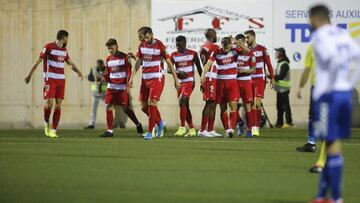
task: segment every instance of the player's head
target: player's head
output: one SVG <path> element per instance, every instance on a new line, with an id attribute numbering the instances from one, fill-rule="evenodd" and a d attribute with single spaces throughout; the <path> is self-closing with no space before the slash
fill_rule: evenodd
<path id="1" fill-rule="evenodd" d="M 179 52 L 183 52 L 186 48 L 186 37 L 185 37 L 181 35 L 179 36 L 177 36 L 176 39 L 176 47 Z"/>
<path id="2" fill-rule="evenodd" d="M 112 38 L 111 38 L 106 42 L 105 46 L 106 45 L 110 54 L 113 55 L 117 52 L 118 48 L 118 45 L 116 39 Z"/>
<path id="3" fill-rule="evenodd" d="M 309 12 L 310 22 L 310 23 L 314 29 L 318 29 L 320 27 L 325 24 L 329 24 L 330 22 L 330 12 L 328 8 L 324 5 L 318 5 L 311 7 Z"/>
<path id="4" fill-rule="evenodd" d="M 139 41 L 142 42 L 144 42 L 145 41 L 142 35 L 143 31 L 143 29 L 146 27 L 142 26 L 143 27 L 139 28 L 137 32 Z"/>
<path id="5" fill-rule="evenodd" d="M 223 37 L 221 40 L 221 44 L 222 48 L 226 51 L 230 50 L 232 46 L 230 37 Z"/>
<path id="6" fill-rule="evenodd" d="M 254 44 L 255 42 L 256 44 L 256 35 L 254 31 L 255 30 L 248 30 L 244 32 L 246 39 L 246 43 L 250 46 Z"/>
<path id="7" fill-rule="evenodd" d="M 101 68 L 104 67 L 104 61 L 102 59 L 98 59 L 96 62 L 96 66 L 97 68 Z"/>
<path id="8" fill-rule="evenodd" d="M 217 35 L 215 30 L 210 28 L 208 29 L 206 29 L 204 33 L 205 36 L 208 41 L 215 43 L 217 42 Z"/>
<path id="9" fill-rule="evenodd" d="M 148 43 L 152 43 L 153 41 L 153 32 L 151 28 L 149 27 L 142 27 L 142 36 L 145 42 Z"/>
<path id="10" fill-rule="evenodd" d="M 69 33 L 67 31 L 63 30 L 59 30 L 57 33 L 57 39 L 58 41 L 63 43 L 63 47 L 66 47 L 68 40 Z"/>
<path id="11" fill-rule="evenodd" d="M 245 35 L 241 34 L 239 34 L 235 36 L 235 40 L 237 45 L 241 44 L 239 43 L 245 44 L 246 43 L 246 39 Z"/>

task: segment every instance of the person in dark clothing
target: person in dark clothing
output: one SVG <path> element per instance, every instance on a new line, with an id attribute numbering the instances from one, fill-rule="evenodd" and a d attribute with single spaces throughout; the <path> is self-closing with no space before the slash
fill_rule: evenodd
<path id="1" fill-rule="evenodd" d="M 277 62 L 278 62 L 275 75 L 275 90 L 277 93 L 277 120 L 276 127 L 279 128 L 288 128 L 293 126 L 289 97 L 290 89 L 290 69 L 289 64 L 290 62 L 287 56 L 286 57 L 286 52 L 284 48 L 277 48 L 276 50 L 275 48 Z M 284 125 L 284 112 L 285 114 L 286 123 Z"/>

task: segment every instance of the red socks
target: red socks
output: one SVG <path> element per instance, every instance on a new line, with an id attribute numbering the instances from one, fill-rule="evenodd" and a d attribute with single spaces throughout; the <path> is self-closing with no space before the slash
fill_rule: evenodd
<path id="1" fill-rule="evenodd" d="M 106 114 L 107 126 L 108 130 L 111 130 L 109 131 L 113 130 L 113 125 L 114 121 L 113 110 L 106 110 Z"/>
<path id="2" fill-rule="evenodd" d="M 58 124 L 60 119 L 61 113 L 61 109 L 56 109 L 56 107 L 54 111 L 53 118 L 52 129 L 57 129 Z"/>
<path id="3" fill-rule="evenodd" d="M 46 105 L 44 108 L 44 121 L 47 123 L 49 123 L 50 116 L 51 112 L 51 108 L 50 110 Z"/>
<path id="4" fill-rule="evenodd" d="M 155 126 L 156 120 L 159 120 L 158 115 L 159 114 L 160 114 L 157 108 L 157 106 L 150 105 L 148 106 L 149 110 L 149 115 L 148 128 L 148 132 L 150 132 L 150 134 Z"/>
<path id="5" fill-rule="evenodd" d="M 207 115 L 203 115 L 202 118 L 201 124 L 200 131 L 204 131 L 205 130 L 208 123 L 209 121 L 209 125 L 210 127 L 209 117 Z"/>
<path id="6" fill-rule="evenodd" d="M 193 122 L 192 119 L 192 114 L 189 108 L 187 106 L 187 113 L 186 120 L 189 126 L 189 128 L 194 128 Z"/>
<path id="7" fill-rule="evenodd" d="M 250 130 L 251 130 L 254 125 L 254 120 L 252 111 L 248 112 L 246 112 L 247 127 L 248 132 Z"/>
<path id="8" fill-rule="evenodd" d="M 180 107 L 180 122 L 181 120 L 180 126 L 183 127 L 185 126 L 185 122 L 187 118 L 187 110 L 186 106 L 182 105 Z"/>
<path id="9" fill-rule="evenodd" d="M 239 116 L 238 112 L 236 111 L 234 112 L 230 112 L 230 127 L 231 129 L 235 129 L 236 127 Z"/>
<path id="10" fill-rule="evenodd" d="M 223 112 L 221 112 L 221 119 L 223 126 L 225 130 L 229 129 L 229 120 L 227 111 Z"/>

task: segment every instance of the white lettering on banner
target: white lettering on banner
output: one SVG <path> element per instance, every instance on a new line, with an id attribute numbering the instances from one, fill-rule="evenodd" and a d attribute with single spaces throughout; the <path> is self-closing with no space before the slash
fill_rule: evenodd
<path id="1" fill-rule="evenodd" d="M 124 59 L 121 59 L 117 60 L 112 60 L 108 61 L 108 67 L 120 66 L 125 64 L 125 60 Z"/>
<path id="2" fill-rule="evenodd" d="M 160 55 L 160 49 L 156 49 L 150 48 L 141 47 L 140 50 L 142 54 L 149 55 Z"/>
<path id="3" fill-rule="evenodd" d="M 51 55 L 62 56 L 66 56 L 67 51 L 66 53 L 66 51 L 57 50 L 53 49 L 50 53 Z"/>
<path id="4" fill-rule="evenodd" d="M 193 59 L 193 55 L 185 55 L 183 56 L 173 56 L 175 62 L 182 61 L 192 61 Z"/>

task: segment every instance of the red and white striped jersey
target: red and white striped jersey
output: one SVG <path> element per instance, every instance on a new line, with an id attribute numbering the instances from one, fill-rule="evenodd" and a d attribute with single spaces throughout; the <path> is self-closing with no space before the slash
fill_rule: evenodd
<path id="1" fill-rule="evenodd" d="M 203 64 L 204 65 L 205 65 L 210 57 L 210 56 L 215 50 L 219 48 L 220 47 L 216 44 L 208 41 L 209 42 L 205 42 L 201 47 L 199 54 L 200 52 L 200 57 Z M 211 69 L 205 76 L 208 80 L 209 78 L 213 79 L 216 79 L 217 77 L 217 70 L 215 65 L 213 65 Z"/>
<path id="2" fill-rule="evenodd" d="M 256 71 L 252 76 L 252 78 L 265 78 L 265 75 L 264 71 L 265 65 L 265 63 L 267 67 L 271 78 L 273 79 L 274 77 L 274 73 L 270 59 L 270 57 L 268 51 L 265 46 L 260 45 L 256 45 L 256 47 L 254 48 L 249 47 L 254 54 L 256 58 Z"/>
<path id="3" fill-rule="evenodd" d="M 131 64 L 128 57 L 126 53 L 120 52 L 118 52 L 114 55 L 116 56 L 110 55 L 106 58 L 106 67 L 107 71 L 105 77 L 108 83 L 107 86 L 108 89 L 117 90 L 125 90 L 128 84 L 128 80 L 130 79 L 131 73 Z"/>
<path id="4" fill-rule="evenodd" d="M 64 69 L 65 65 L 64 63 L 68 60 L 69 60 L 69 56 L 66 48 L 62 47 L 60 47 L 54 42 L 45 45 L 41 53 L 40 54 L 40 58 L 44 59 L 43 60 L 43 65 L 44 77 L 45 81 L 52 81 L 56 82 L 61 81 L 65 81 Z"/>
<path id="5" fill-rule="evenodd" d="M 250 52 L 246 54 L 244 53 L 240 53 L 237 58 L 237 63 L 238 71 L 243 70 L 248 70 L 252 67 L 255 67 L 256 65 L 256 58 L 253 53 L 253 52 L 250 51 Z M 237 78 L 239 80 L 251 80 L 251 75 L 253 74 L 242 73 L 238 73 Z"/>
<path id="6" fill-rule="evenodd" d="M 223 80 L 236 79 L 237 75 L 237 60 L 238 56 L 242 51 L 241 49 L 237 48 L 231 48 L 230 51 L 226 52 L 221 48 L 219 48 L 213 52 L 210 57 L 211 60 L 216 62 L 218 66 L 217 69 L 217 79 Z"/>
<path id="7" fill-rule="evenodd" d="M 178 51 L 173 52 L 170 56 L 171 61 L 175 64 L 176 72 L 178 73 L 181 71 L 186 73 L 186 75 L 185 77 L 181 77 L 181 75 L 177 74 L 178 77 L 180 81 L 180 83 L 187 82 L 193 82 L 195 81 L 194 74 L 194 58 L 199 56 L 198 55 L 197 52 L 194 51 L 189 49 L 186 49 L 183 53 Z"/>
<path id="8" fill-rule="evenodd" d="M 164 45 L 160 40 L 156 39 L 155 38 L 153 44 L 149 44 L 145 42 L 140 43 L 137 54 L 137 57 L 141 59 L 142 61 L 142 79 L 147 80 L 157 78 L 158 78 L 160 81 L 163 76 L 162 73 L 162 60 L 167 58 L 168 60 L 169 56 L 166 51 L 166 47 Z"/>

